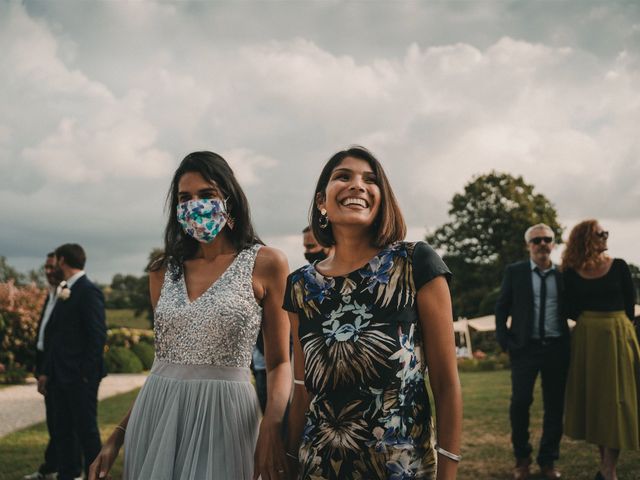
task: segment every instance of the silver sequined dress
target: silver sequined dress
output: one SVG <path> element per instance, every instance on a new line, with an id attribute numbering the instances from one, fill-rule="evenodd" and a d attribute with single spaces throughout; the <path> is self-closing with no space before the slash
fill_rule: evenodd
<path id="1" fill-rule="evenodd" d="M 150 374 L 135 402 L 125 434 L 125 454 L 124 479 L 178 480 L 201 479 L 240 480 L 252 478 L 254 449 L 257 437 L 260 409 L 255 391 L 250 382 L 249 366 L 253 349 L 261 324 L 262 310 L 254 298 L 252 283 L 252 273 L 259 245 L 255 245 L 240 252 L 222 276 L 194 301 L 189 301 L 184 276 L 168 269 L 155 312 L 155 333 L 156 357 Z"/>

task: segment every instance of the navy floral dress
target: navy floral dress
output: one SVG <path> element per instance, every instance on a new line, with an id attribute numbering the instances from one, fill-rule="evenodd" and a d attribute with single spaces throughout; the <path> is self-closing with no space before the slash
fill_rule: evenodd
<path id="1" fill-rule="evenodd" d="M 399 242 L 385 248 L 362 268 L 342 277 L 327 277 L 319 273 L 313 265 L 307 265 L 293 272 L 288 279 L 284 308 L 299 315 L 299 337 L 303 348 L 305 364 L 305 386 L 312 396 L 299 452 L 301 479 L 356 479 L 434 479 L 436 468 L 433 423 L 424 377 L 425 366 L 421 349 L 422 339 L 417 313 L 416 294 L 421 286 L 438 276 L 450 277 L 449 269 L 428 244 Z"/>

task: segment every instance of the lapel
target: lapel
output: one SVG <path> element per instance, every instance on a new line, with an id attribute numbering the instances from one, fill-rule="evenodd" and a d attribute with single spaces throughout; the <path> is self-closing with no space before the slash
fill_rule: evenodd
<path id="1" fill-rule="evenodd" d="M 533 316 L 534 306 L 533 291 L 533 287 L 532 274 L 530 266 L 530 261 L 528 260 L 524 263 L 522 272 L 524 281 L 526 286 L 527 311 L 531 312 L 531 319 Z"/>

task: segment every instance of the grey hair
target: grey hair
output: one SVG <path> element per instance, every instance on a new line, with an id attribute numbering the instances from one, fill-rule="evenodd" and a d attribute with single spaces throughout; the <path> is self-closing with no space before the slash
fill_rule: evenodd
<path id="1" fill-rule="evenodd" d="M 531 232 L 534 230 L 543 228 L 548 230 L 551 234 L 552 239 L 556 238 L 555 237 L 553 230 L 547 224 L 543 223 L 538 223 L 538 224 L 531 226 L 525 231 L 524 236 L 525 242 L 528 243 L 530 239 Z"/>

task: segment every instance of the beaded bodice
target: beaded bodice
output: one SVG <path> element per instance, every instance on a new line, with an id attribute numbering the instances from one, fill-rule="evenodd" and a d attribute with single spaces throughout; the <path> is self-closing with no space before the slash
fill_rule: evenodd
<path id="1" fill-rule="evenodd" d="M 260 245 L 256 244 L 239 252 L 229 267 L 202 295 L 193 301 L 189 300 L 183 272 L 168 269 L 165 275 L 164 282 L 159 300 L 155 310 L 155 336 L 156 358 L 165 362 L 183 364 L 213 365 L 235 367 L 249 367 L 253 348 L 261 325 L 262 309 L 255 299 L 252 284 L 252 274 L 256 258 Z"/>

